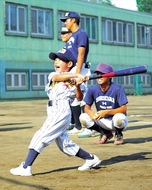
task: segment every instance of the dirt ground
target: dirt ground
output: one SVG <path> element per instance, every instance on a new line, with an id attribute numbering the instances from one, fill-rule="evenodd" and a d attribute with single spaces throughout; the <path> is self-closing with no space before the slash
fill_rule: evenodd
<path id="1" fill-rule="evenodd" d="M 33 176 L 27 177 L 14 176 L 9 173 L 10 169 L 19 165 L 26 158 L 29 143 L 33 135 L 42 125 L 46 117 L 46 104 L 47 100 L 32 100 L 10 101 L 1 101 L 0 104 L 0 190 L 79 190 L 152 190 L 152 96 L 148 95 L 149 96 L 128 96 L 129 103 L 128 106 L 128 111 L 129 127 L 124 133 L 124 144 L 117 146 L 113 144 L 113 139 L 106 144 L 102 145 L 97 145 L 93 143 L 98 139 L 98 135 L 93 137 L 85 138 L 78 138 L 76 134 L 70 136 L 72 140 L 91 153 L 97 155 L 102 160 L 103 167 L 83 172 L 79 172 L 76 168 L 81 165 L 85 162 L 77 157 L 69 157 L 59 151 L 55 143 L 53 143 L 44 150 L 33 164 Z"/>

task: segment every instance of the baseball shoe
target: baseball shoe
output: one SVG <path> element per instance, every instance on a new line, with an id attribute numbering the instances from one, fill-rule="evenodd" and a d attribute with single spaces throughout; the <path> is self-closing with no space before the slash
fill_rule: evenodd
<path id="1" fill-rule="evenodd" d="M 74 128 L 75 124 L 72 124 L 70 123 L 67 129 L 68 130 L 72 130 Z"/>
<path id="2" fill-rule="evenodd" d="M 115 136 L 116 138 L 114 141 L 114 145 L 119 145 L 123 144 L 123 134 L 122 136 L 118 135 L 119 136 Z"/>
<path id="3" fill-rule="evenodd" d="M 32 170 L 31 166 L 26 167 L 28 168 L 23 168 L 24 162 L 22 162 L 20 166 L 16 168 L 12 168 L 10 171 L 11 174 L 21 176 L 31 176 L 32 174 Z"/>
<path id="4" fill-rule="evenodd" d="M 104 144 L 108 141 L 106 140 L 110 140 L 113 136 L 114 135 L 110 132 L 108 133 L 103 135 L 101 134 L 99 139 L 100 140 L 95 143 L 97 144 Z"/>
<path id="5" fill-rule="evenodd" d="M 78 134 L 78 137 L 81 138 L 89 137 L 93 135 L 94 134 L 94 130 L 91 130 L 86 128 L 86 130 L 85 128 L 83 132 Z"/>
<path id="6" fill-rule="evenodd" d="M 90 160 L 86 160 L 86 162 L 84 163 L 85 164 L 80 167 L 78 167 L 79 172 L 80 171 L 91 170 L 93 168 L 98 168 L 101 163 L 101 160 L 95 155 L 94 154 L 94 159 Z"/>
<path id="7" fill-rule="evenodd" d="M 77 134 L 83 131 L 83 129 L 79 130 L 75 127 L 71 130 L 69 131 L 68 132 L 69 135 Z"/>

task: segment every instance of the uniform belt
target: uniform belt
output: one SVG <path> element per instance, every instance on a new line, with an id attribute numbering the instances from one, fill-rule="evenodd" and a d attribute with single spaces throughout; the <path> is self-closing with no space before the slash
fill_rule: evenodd
<path id="1" fill-rule="evenodd" d="M 87 63 L 83 63 L 85 64 L 85 68 L 90 68 L 90 62 L 85 62 Z"/>
<path id="2" fill-rule="evenodd" d="M 50 100 L 49 99 L 48 104 L 49 107 L 52 106 L 52 100 Z"/>
<path id="3" fill-rule="evenodd" d="M 69 101 L 64 99 L 63 100 L 61 99 L 57 100 L 49 100 L 48 103 L 48 107 L 55 106 L 61 106 L 63 107 L 67 104 L 69 104 Z"/>

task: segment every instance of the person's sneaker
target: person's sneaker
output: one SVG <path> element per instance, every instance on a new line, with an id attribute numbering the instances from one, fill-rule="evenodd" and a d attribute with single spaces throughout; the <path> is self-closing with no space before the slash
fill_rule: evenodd
<path id="1" fill-rule="evenodd" d="M 100 163 L 101 165 L 101 160 L 95 155 L 94 154 L 94 159 L 90 160 L 86 160 L 86 162 L 84 163 L 85 164 L 79 167 L 78 168 L 79 171 L 91 170 L 90 169 L 99 167 Z"/>
<path id="2" fill-rule="evenodd" d="M 117 137 L 114 142 L 115 145 L 119 145 L 123 144 L 123 136 L 119 136 L 121 137 Z"/>
<path id="3" fill-rule="evenodd" d="M 77 134 L 83 131 L 83 129 L 79 130 L 78 129 L 74 127 L 72 130 L 68 131 L 69 136 L 70 135 L 75 134 Z"/>
<path id="4" fill-rule="evenodd" d="M 75 124 L 72 124 L 70 123 L 67 129 L 68 130 L 72 130 L 75 126 Z"/>
<path id="5" fill-rule="evenodd" d="M 113 136 L 114 135 L 110 132 L 104 135 L 100 135 L 99 141 L 96 142 L 96 144 L 104 144 L 108 141 L 106 140 L 110 140 Z"/>
<path id="6" fill-rule="evenodd" d="M 24 162 L 22 162 L 20 166 L 16 168 L 12 168 L 10 171 L 10 173 L 14 175 L 25 176 L 31 176 L 32 174 L 32 168 L 33 167 L 29 166 L 25 169 L 24 167 L 23 169 Z"/>
<path id="7" fill-rule="evenodd" d="M 83 132 L 78 134 L 78 137 L 81 138 L 89 137 L 93 135 L 94 134 L 94 130 L 91 130 L 86 128 L 86 130 L 85 128 Z"/>

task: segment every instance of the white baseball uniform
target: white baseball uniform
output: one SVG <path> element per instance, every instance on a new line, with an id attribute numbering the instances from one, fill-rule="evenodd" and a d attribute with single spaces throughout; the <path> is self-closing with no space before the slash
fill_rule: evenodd
<path id="1" fill-rule="evenodd" d="M 90 68 L 85 68 L 85 63 L 83 63 L 82 68 L 80 73 L 86 75 L 86 76 L 90 76 L 91 74 Z M 80 105 L 81 106 L 85 105 L 85 103 L 82 99 L 82 101 L 78 101 L 75 97 L 75 99 L 72 103 L 71 106 L 75 106 Z M 77 66 L 76 66 L 72 68 L 70 72 L 72 73 L 76 73 L 76 70 Z M 86 89 L 85 92 L 87 89 L 87 82 L 84 83 Z"/>
<path id="2" fill-rule="evenodd" d="M 49 82 L 46 86 L 46 92 L 52 105 L 48 106 L 47 107 L 47 117 L 42 127 L 37 131 L 33 137 L 29 146 L 29 149 L 33 149 L 40 153 L 43 149 L 55 140 L 56 143 L 60 150 L 69 155 L 74 156 L 76 155 L 79 149 L 79 146 L 73 142 L 68 138 L 67 127 L 69 126 L 71 119 L 71 112 L 70 105 L 75 98 L 76 97 L 75 93 L 76 93 L 75 85 L 73 85 L 68 82 L 52 82 L 51 87 L 50 84 L 52 77 L 57 73 L 53 72 L 49 74 Z"/>

